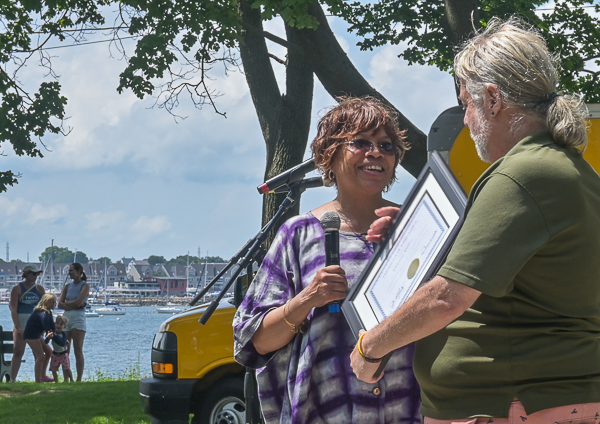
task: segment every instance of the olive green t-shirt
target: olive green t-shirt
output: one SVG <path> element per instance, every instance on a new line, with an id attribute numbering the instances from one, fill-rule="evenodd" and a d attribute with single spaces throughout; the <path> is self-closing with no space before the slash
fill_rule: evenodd
<path id="1" fill-rule="evenodd" d="M 478 417 L 507 417 L 511 400 L 516 397 L 522 402 L 528 414 L 547 408 L 586 402 L 600 402 L 600 177 L 576 149 L 559 147 L 544 130 L 522 140 L 503 158 L 494 163 L 476 182 L 469 198 L 464 225 L 445 263 L 438 274 L 483 292 L 478 300 L 462 316 L 442 330 L 418 342 L 416 346 L 414 369 L 422 390 L 422 415 L 438 419 L 453 419 Z"/>

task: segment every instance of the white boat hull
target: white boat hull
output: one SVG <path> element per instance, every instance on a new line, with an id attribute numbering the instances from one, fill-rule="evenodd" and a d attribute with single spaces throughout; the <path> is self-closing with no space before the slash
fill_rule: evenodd
<path id="1" fill-rule="evenodd" d="M 102 316 L 103 315 L 124 315 L 126 314 L 126 310 L 121 308 L 98 308 L 94 310 L 96 311 L 95 312 Z"/>

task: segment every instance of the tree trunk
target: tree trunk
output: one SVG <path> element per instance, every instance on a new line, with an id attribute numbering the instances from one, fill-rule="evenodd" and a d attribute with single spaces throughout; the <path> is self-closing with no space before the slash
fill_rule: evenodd
<path id="1" fill-rule="evenodd" d="M 259 9 L 251 9 L 251 2 L 243 0 L 240 3 L 240 15 L 243 27 L 257 29 L 261 31 L 251 30 L 243 31 L 240 46 L 240 53 L 247 81 L 266 145 L 266 158 L 265 179 L 272 177 L 301 162 L 306 148 L 310 125 L 313 90 L 313 73 L 300 52 L 289 49 L 286 64 L 286 95 L 280 93 L 270 60 L 265 40 L 261 34 L 262 23 Z M 271 219 L 285 198 L 285 194 L 280 195 L 266 194 L 263 200 L 263 226 Z M 286 25 L 287 40 L 297 44 L 298 30 Z M 299 213 L 299 202 L 297 202 L 278 224 L 276 228 L 286 219 Z M 269 246 L 274 236 L 274 231 L 265 243 Z"/>
<path id="2" fill-rule="evenodd" d="M 334 97 L 343 95 L 362 96 L 369 95 L 379 99 L 397 111 L 401 128 L 408 130 L 408 140 L 411 146 L 401 165 L 414 176 L 418 175 L 427 161 L 426 142 L 426 135 L 401 113 L 380 93 L 371 86 L 354 66 L 339 44 L 327 21 L 322 8 L 318 3 L 314 3 L 309 6 L 309 11 L 317 20 L 319 24 L 316 30 L 303 30 L 303 36 L 296 41 L 303 49 L 307 60 L 328 93 Z"/>
<path id="3" fill-rule="evenodd" d="M 445 7 L 446 29 L 447 35 L 452 47 L 457 48 L 475 32 L 480 26 L 479 21 L 478 4 L 478 0 L 444 0 Z M 455 80 L 455 89 L 458 97 L 460 90 L 459 82 Z"/>

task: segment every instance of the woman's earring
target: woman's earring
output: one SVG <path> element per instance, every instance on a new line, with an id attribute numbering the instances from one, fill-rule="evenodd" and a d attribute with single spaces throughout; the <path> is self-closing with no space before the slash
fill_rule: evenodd
<path id="1" fill-rule="evenodd" d="M 335 181 L 335 175 L 332 170 L 329 170 L 327 176 L 330 181 L 333 182 Z"/>
<path id="2" fill-rule="evenodd" d="M 495 114 L 494 111 L 491 111 L 491 115 L 493 116 Z"/>

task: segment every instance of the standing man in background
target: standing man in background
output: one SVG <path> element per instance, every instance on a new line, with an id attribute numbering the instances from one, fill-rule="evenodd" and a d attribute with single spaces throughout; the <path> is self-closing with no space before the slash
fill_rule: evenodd
<path id="1" fill-rule="evenodd" d="M 378 364 L 370 362 L 393 350 L 417 340 L 413 368 L 423 391 L 421 411 L 425 424 L 482 423 L 500 424 L 517 422 L 530 424 L 597 423 L 600 411 L 600 177 L 583 158 L 580 149 L 587 145 L 585 106 L 577 97 L 556 92 L 559 79 L 554 60 L 541 36 L 516 18 L 505 21 L 493 18 L 483 32 L 471 39 L 455 57 L 454 70 L 460 85 L 460 99 L 466 111 L 464 121 L 470 130 L 480 158 L 493 164 L 473 186 L 466 209 L 464 225 L 446 261 L 435 278 L 423 286 L 389 318 L 363 336 L 351 356 L 353 370 L 361 380 L 371 381 Z M 398 209 L 382 208 L 368 235 L 371 241 L 379 241 Z"/>

